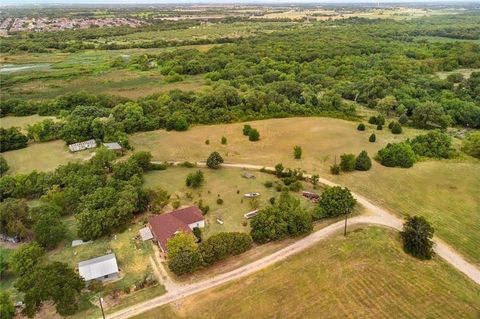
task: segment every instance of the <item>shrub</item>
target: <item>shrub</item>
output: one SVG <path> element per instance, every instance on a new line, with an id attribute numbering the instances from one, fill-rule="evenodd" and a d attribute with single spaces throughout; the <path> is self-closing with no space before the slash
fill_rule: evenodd
<path id="1" fill-rule="evenodd" d="M 191 234 L 180 232 L 167 241 L 168 256 L 168 266 L 172 272 L 173 272 L 177 275 L 181 275 L 192 272 L 201 267 L 202 263 L 202 257 L 198 248 L 197 239 Z"/>
<path id="2" fill-rule="evenodd" d="M 340 164 L 340 166 L 341 170 L 347 172 L 355 170 L 355 155 L 353 154 L 344 154 L 340 156 L 341 161 Z"/>
<path id="3" fill-rule="evenodd" d="M 192 168 L 196 167 L 196 163 L 194 163 L 187 161 L 185 161 L 177 165 L 179 166 L 188 168 Z"/>
<path id="4" fill-rule="evenodd" d="M 384 125 L 385 123 L 385 119 L 382 115 L 378 115 L 376 116 L 371 116 L 368 121 L 368 123 L 376 125 Z"/>
<path id="5" fill-rule="evenodd" d="M 276 200 L 275 197 L 271 197 L 269 200 L 270 204 L 273 205 L 274 205 Z"/>
<path id="6" fill-rule="evenodd" d="M 224 145 L 228 144 L 227 143 L 227 138 L 224 136 L 222 136 L 221 140 L 221 144 Z"/>
<path id="7" fill-rule="evenodd" d="M 383 126 L 381 125 L 377 125 L 376 129 L 379 130 L 383 130 Z"/>
<path id="8" fill-rule="evenodd" d="M 464 139 L 462 147 L 462 151 L 469 155 L 474 156 L 472 157 L 480 158 L 480 132 L 475 132 L 470 134 Z"/>
<path id="9" fill-rule="evenodd" d="M 371 116 L 368 121 L 369 124 L 377 124 L 377 117 L 375 116 Z"/>
<path id="10" fill-rule="evenodd" d="M 339 175 L 341 170 L 340 166 L 337 164 L 333 164 L 330 168 L 330 170 L 331 174 L 335 175 Z"/>
<path id="11" fill-rule="evenodd" d="M 2 155 L 1 157 L 0 155 L 0 177 L 4 175 L 9 169 L 10 168 L 7 162 Z"/>
<path id="12" fill-rule="evenodd" d="M 201 210 L 203 215 L 205 215 L 209 212 L 210 208 L 209 205 L 205 205 L 203 204 L 203 200 L 200 200 L 197 205 L 200 210 Z"/>
<path id="13" fill-rule="evenodd" d="M 402 127 L 400 123 L 396 122 L 392 122 L 391 126 L 390 128 L 392 133 L 395 134 L 401 134 L 402 132 Z"/>
<path id="14" fill-rule="evenodd" d="M 222 205 L 224 203 L 223 199 L 219 198 L 217 198 L 216 202 L 218 205 Z"/>
<path id="15" fill-rule="evenodd" d="M 197 242 L 201 242 L 202 240 L 202 232 L 201 228 L 197 227 L 194 227 L 192 231 L 197 240 Z"/>
<path id="16" fill-rule="evenodd" d="M 320 198 L 318 207 L 314 212 L 314 218 L 318 219 L 328 217 L 326 218 L 335 217 L 350 212 L 354 207 L 356 203 L 355 199 L 352 195 L 348 188 L 344 188 L 337 186 L 332 187 L 328 187 L 322 194 Z"/>
<path id="17" fill-rule="evenodd" d="M 372 164 L 370 157 L 369 157 L 367 152 L 364 150 L 357 156 L 356 160 L 355 169 L 361 171 L 367 171 L 371 168 Z"/>
<path id="18" fill-rule="evenodd" d="M 206 141 L 205 139 L 205 144 L 208 145 L 210 144 L 210 140 L 208 138 Z"/>
<path id="19" fill-rule="evenodd" d="M 389 129 L 391 130 L 393 126 L 394 122 L 395 121 L 391 121 L 388 126 Z"/>
<path id="20" fill-rule="evenodd" d="M 297 145 L 298 146 L 294 146 L 294 158 L 297 159 L 301 159 L 302 155 L 302 149 L 301 147 Z"/>
<path id="21" fill-rule="evenodd" d="M 204 175 L 202 171 L 201 170 L 197 170 L 196 172 L 188 174 L 187 178 L 186 179 L 186 186 L 193 188 L 197 188 L 201 186 L 203 184 L 204 180 Z"/>
<path id="22" fill-rule="evenodd" d="M 432 239 L 434 232 L 434 228 L 426 221 L 424 217 L 418 216 L 412 216 L 414 217 L 407 216 L 404 224 L 403 229 L 400 233 L 403 243 L 404 250 L 415 257 L 421 259 L 431 259 L 433 252 L 433 243 Z"/>
<path id="23" fill-rule="evenodd" d="M 454 152 L 452 146 L 452 141 L 450 136 L 438 130 L 435 130 L 423 135 L 419 135 L 414 138 L 409 142 L 413 150 L 417 155 L 421 156 L 439 158 L 448 158 L 452 157 Z"/>
<path id="24" fill-rule="evenodd" d="M 373 132 L 369 137 L 369 142 L 373 142 L 372 143 L 376 141 L 376 136 Z"/>
<path id="25" fill-rule="evenodd" d="M 212 152 L 208 158 L 206 163 L 209 168 L 216 169 L 220 167 L 220 166 L 224 161 L 220 154 L 219 153 L 215 151 L 216 152 Z"/>
<path id="26" fill-rule="evenodd" d="M 245 124 L 243 128 L 243 135 L 248 136 L 249 136 L 249 133 L 252 128 L 250 125 L 246 124 Z"/>
<path id="27" fill-rule="evenodd" d="M 357 126 L 357 130 L 360 131 L 365 131 L 365 124 L 361 123 Z"/>
<path id="28" fill-rule="evenodd" d="M 177 209 L 179 208 L 181 204 L 179 200 L 176 200 L 172 202 L 172 205 L 173 209 Z"/>
<path id="29" fill-rule="evenodd" d="M 260 139 L 260 135 L 258 131 L 256 129 L 252 128 L 253 129 L 250 129 L 248 136 L 249 136 L 249 140 L 252 141 L 258 141 Z"/>
<path id="30" fill-rule="evenodd" d="M 253 241 L 250 235 L 238 232 L 221 232 L 210 237 L 204 241 L 199 246 L 199 250 L 203 260 L 206 264 L 210 265 L 218 261 L 223 260 L 231 256 L 238 255 L 250 249 L 252 246 Z"/>
<path id="31" fill-rule="evenodd" d="M 284 166 L 280 163 L 279 163 L 275 165 L 275 173 L 277 177 L 282 177 L 284 169 Z"/>
<path id="32" fill-rule="evenodd" d="M 267 188 L 271 188 L 273 186 L 273 182 L 271 181 L 266 181 L 264 184 L 265 187 Z"/>
<path id="33" fill-rule="evenodd" d="M 4 152 L 6 151 L 19 149 L 27 147 L 28 137 L 21 133 L 20 129 L 16 127 L 12 127 L 7 129 L 3 128 L 0 128 L 0 152 Z"/>
<path id="34" fill-rule="evenodd" d="M 379 150 L 376 158 L 383 166 L 392 167 L 400 167 L 407 168 L 412 167 L 416 160 L 416 157 L 414 152 L 409 144 L 405 142 L 399 143 L 387 144 L 385 148 Z"/>
<path id="35" fill-rule="evenodd" d="M 403 125 L 407 124 L 408 122 L 408 116 L 406 114 L 402 114 L 399 118 L 399 123 Z"/>
<path id="36" fill-rule="evenodd" d="M 298 181 L 294 181 L 296 182 L 291 183 L 288 187 L 290 191 L 294 192 L 298 192 L 299 191 L 303 188 L 301 183 Z"/>

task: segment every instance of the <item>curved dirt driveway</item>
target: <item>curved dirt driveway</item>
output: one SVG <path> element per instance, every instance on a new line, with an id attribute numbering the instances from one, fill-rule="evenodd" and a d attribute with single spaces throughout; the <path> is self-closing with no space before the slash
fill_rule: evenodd
<path id="1" fill-rule="evenodd" d="M 107 316 L 110 319 L 125 319 L 185 297 L 246 276 L 272 265 L 312 246 L 323 239 L 336 233 L 342 230 L 344 226 L 344 221 L 340 221 L 319 230 L 272 254 L 226 273 L 221 274 L 200 282 L 190 284 L 178 285 L 173 286 L 166 294 L 129 307 Z M 367 208 L 373 215 L 353 217 L 349 219 L 348 225 L 368 224 L 372 224 L 401 230 L 403 221 L 386 210 L 373 204 L 364 197 L 358 194 L 352 193 L 359 203 Z M 435 252 L 455 268 L 464 274 L 476 283 L 480 285 L 480 269 L 468 262 L 451 248 L 437 238 L 434 238 L 435 244 Z M 224 167 L 237 168 L 243 168 L 257 170 L 264 168 L 263 166 L 246 164 L 223 164 Z M 319 182 L 333 187 L 338 185 L 320 177 Z M 197 166 L 204 166 L 205 163 L 198 162 Z M 305 177 L 312 177 L 308 174 L 304 174 Z M 267 169 L 274 169 L 269 167 L 264 167 Z"/>

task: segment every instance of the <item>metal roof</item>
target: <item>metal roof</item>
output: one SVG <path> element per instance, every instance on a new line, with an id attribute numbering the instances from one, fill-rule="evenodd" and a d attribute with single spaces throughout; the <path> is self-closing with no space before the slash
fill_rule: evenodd
<path id="1" fill-rule="evenodd" d="M 79 263 L 79 275 L 87 281 L 99 278 L 115 273 L 119 272 L 115 254 L 110 254 L 88 260 Z"/>
<path id="2" fill-rule="evenodd" d="M 149 227 L 145 227 L 139 230 L 140 236 L 141 237 L 143 241 L 149 240 L 153 238 L 153 235 Z"/>
<path id="3" fill-rule="evenodd" d="M 122 146 L 118 143 L 103 143 L 103 145 L 107 148 L 111 150 L 122 150 Z"/>

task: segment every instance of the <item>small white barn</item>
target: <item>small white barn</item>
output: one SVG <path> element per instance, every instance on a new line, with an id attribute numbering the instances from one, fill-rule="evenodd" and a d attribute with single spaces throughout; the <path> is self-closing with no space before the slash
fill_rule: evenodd
<path id="1" fill-rule="evenodd" d="M 72 152 L 76 152 L 81 151 L 86 149 L 90 149 L 98 147 L 97 146 L 96 140 L 92 139 L 90 140 L 89 140 L 77 143 L 71 144 L 68 146 L 70 151 Z"/>
<path id="2" fill-rule="evenodd" d="M 112 150 L 118 153 L 122 153 L 123 151 L 123 147 L 118 143 L 103 143 L 103 147 L 104 145 L 107 149 Z"/>
<path id="3" fill-rule="evenodd" d="M 115 254 L 110 254 L 80 262 L 78 266 L 79 274 L 87 282 L 94 280 L 99 280 L 104 281 L 114 279 L 119 277 L 119 271 Z"/>

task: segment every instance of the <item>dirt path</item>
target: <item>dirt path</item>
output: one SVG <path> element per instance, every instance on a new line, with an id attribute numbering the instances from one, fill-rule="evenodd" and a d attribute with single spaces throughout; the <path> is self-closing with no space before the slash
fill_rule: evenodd
<path id="1" fill-rule="evenodd" d="M 189 284 L 176 284 L 174 289 L 169 291 L 164 295 L 152 299 L 129 307 L 107 316 L 110 319 L 125 319 L 185 297 L 246 276 L 272 265 L 306 249 L 312 246 L 318 242 L 342 230 L 344 226 L 344 221 L 339 221 L 307 236 L 286 247 L 279 250 L 272 254 L 226 273 L 221 274 L 200 282 Z M 349 219 L 348 225 L 370 224 L 382 226 L 401 230 L 403 221 L 386 210 L 373 204 L 363 196 L 352 193 L 359 203 L 367 208 L 373 214 L 368 216 L 358 216 Z M 449 246 L 437 238 L 434 238 L 435 244 L 435 252 L 441 257 L 476 283 L 480 285 L 480 269 L 469 263 L 458 254 Z M 224 167 L 237 168 L 243 168 L 255 170 L 260 170 L 263 166 L 244 164 L 223 164 Z M 320 178 L 321 183 L 331 186 L 337 185 L 325 179 Z M 196 163 L 200 166 L 204 166 L 204 163 Z M 269 170 L 274 168 L 265 167 Z M 305 174 L 307 178 L 311 175 Z"/>

